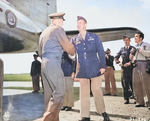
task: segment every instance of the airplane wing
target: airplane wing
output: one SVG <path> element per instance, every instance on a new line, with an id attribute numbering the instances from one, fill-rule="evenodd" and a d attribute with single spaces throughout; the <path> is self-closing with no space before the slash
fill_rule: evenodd
<path id="1" fill-rule="evenodd" d="M 125 35 L 125 34 L 131 37 L 132 38 L 133 38 L 136 32 L 141 31 L 137 29 L 132 27 L 119 27 L 117 28 L 110 28 L 94 29 L 88 29 L 87 31 L 94 33 L 98 35 L 102 42 L 113 41 L 123 39 L 123 35 Z M 70 38 L 79 33 L 77 30 L 75 31 L 66 31 L 67 36 Z"/>

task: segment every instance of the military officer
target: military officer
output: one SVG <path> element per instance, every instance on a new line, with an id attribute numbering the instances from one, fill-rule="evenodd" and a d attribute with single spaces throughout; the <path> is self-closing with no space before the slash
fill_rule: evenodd
<path id="1" fill-rule="evenodd" d="M 135 43 L 137 43 L 136 46 L 137 50 L 135 52 L 136 52 L 135 57 L 133 53 L 131 53 L 130 58 L 134 60 L 135 60 L 135 61 L 137 65 L 133 70 L 133 84 L 134 94 L 136 99 L 136 103 L 137 103 L 135 107 L 142 107 L 147 106 L 150 111 L 150 74 L 146 73 L 146 60 L 149 59 L 150 59 L 150 44 L 143 41 L 144 37 L 144 34 L 141 32 L 137 32 L 135 35 L 134 40 L 135 38 Z M 135 51 L 131 51 L 133 52 Z"/>
<path id="2" fill-rule="evenodd" d="M 42 121 L 59 121 L 59 113 L 64 99 L 65 91 L 64 81 L 65 81 L 63 72 L 61 68 L 62 49 L 72 55 L 76 52 L 75 51 L 74 47 L 69 41 L 63 28 L 62 27 L 65 13 L 54 13 L 49 15 L 50 19 L 51 17 L 51 22 L 50 26 L 45 29 L 40 36 L 39 43 L 39 50 L 38 48 L 39 55 L 42 59 L 41 69 L 42 77 L 44 84 L 44 90 L 45 108 L 45 112 L 43 115 Z"/>
<path id="3" fill-rule="evenodd" d="M 30 74 L 32 77 L 33 91 L 34 89 L 33 93 L 37 93 L 40 89 L 39 82 L 39 77 L 41 73 L 41 64 L 37 59 L 38 55 L 34 54 L 34 56 L 33 54 L 34 60 L 31 65 L 31 69 Z"/>
<path id="4" fill-rule="evenodd" d="M 119 59 L 121 56 L 122 60 L 122 63 L 121 61 L 120 65 L 122 68 L 122 77 L 121 77 L 123 89 L 124 98 L 125 102 L 124 104 L 129 104 L 130 93 L 132 93 L 133 96 L 133 91 L 132 80 L 132 76 L 133 66 L 132 68 L 130 57 L 129 59 L 131 49 L 134 48 L 134 47 L 130 45 L 130 43 L 131 41 L 129 36 L 125 35 L 124 34 L 123 38 L 125 45 L 126 46 L 122 47 L 115 57 L 116 64 L 117 63 L 119 63 Z"/>
<path id="5" fill-rule="evenodd" d="M 86 31 L 87 23 L 86 19 L 80 16 L 78 16 L 77 19 L 77 26 L 79 33 L 71 39 L 71 40 L 75 47 L 76 51 L 78 55 L 77 62 L 78 60 L 78 67 L 79 69 L 76 77 L 79 79 L 80 85 L 80 93 L 81 109 L 80 111 L 82 119 L 79 121 L 90 121 L 90 78 L 91 80 L 91 86 L 93 95 L 95 102 L 96 108 L 98 113 L 102 114 L 103 118 L 104 116 L 104 121 L 109 121 L 109 118 L 106 112 L 105 111 L 105 106 L 103 97 L 103 93 L 100 87 L 101 87 L 101 75 L 104 74 L 105 70 L 105 64 L 106 66 L 105 57 L 105 53 L 101 41 L 97 35 Z M 98 57 L 97 55 L 98 52 Z"/>
<path id="6" fill-rule="evenodd" d="M 64 73 L 65 79 L 65 96 L 64 101 L 62 106 L 64 106 L 60 109 L 63 110 L 67 111 L 71 110 L 74 105 L 73 89 L 73 82 L 74 82 L 73 80 L 75 76 L 76 64 L 76 60 L 74 61 L 71 59 L 69 57 L 67 52 L 63 52 L 62 58 L 62 62 L 61 66 Z"/>

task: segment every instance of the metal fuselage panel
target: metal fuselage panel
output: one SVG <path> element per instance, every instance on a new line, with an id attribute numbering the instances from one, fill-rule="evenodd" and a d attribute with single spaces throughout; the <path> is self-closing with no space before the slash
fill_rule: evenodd
<path id="1" fill-rule="evenodd" d="M 8 53 L 27 52 L 32 52 L 37 50 L 38 42 L 40 33 L 50 24 L 50 21 L 48 17 L 48 14 L 56 12 L 56 0 L 8 0 L 8 2 L 4 0 L 0 0 L 0 53 Z"/>

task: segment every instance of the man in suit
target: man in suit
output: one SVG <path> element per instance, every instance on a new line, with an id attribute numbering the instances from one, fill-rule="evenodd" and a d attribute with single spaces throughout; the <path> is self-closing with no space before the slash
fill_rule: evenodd
<path id="1" fill-rule="evenodd" d="M 59 121 L 59 113 L 64 99 L 65 93 L 65 86 L 64 84 L 65 80 L 63 72 L 61 68 L 61 66 L 62 50 L 63 50 L 67 52 L 71 55 L 74 55 L 75 51 L 74 47 L 69 41 L 63 28 L 62 29 L 64 18 L 62 17 L 66 14 L 64 13 L 54 13 L 49 15 L 50 19 L 51 17 L 51 22 L 50 26 L 45 29 L 40 36 L 38 54 L 39 52 L 39 55 L 42 59 L 42 64 L 41 69 L 42 77 L 44 84 L 44 90 L 45 108 L 45 112 L 43 116 L 43 120 L 41 121 Z"/>
<path id="2" fill-rule="evenodd" d="M 40 89 L 39 82 L 39 77 L 41 73 L 41 64 L 37 59 L 38 55 L 34 54 L 33 57 L 34 57 L 34 61 L 32 62 L 30 75 L 32 76 L 33 92 L 33 93 L 37 93 Z"/>
<path id="3" fill-rule="evenodd" d="M 101 87 L 101 75 L 104 74 L 105 70 L 106 63 L 105 60 L 105 54 L 102 43 L 98 36 L 97 35 L 86 31 L 87 24 L 87 20 L 84 18 L 80 16 L 78 16 L 77 19 L 77 29 L 78 27 L 79 34 L 78 34 L 72 38 L 71 37 L 71 42 L 73 43 L 75 48 L 78 55 L 77 62 L 78 60 L 78 65 L 77 63 L 79 69 L 76 77 L 79 79 L 80 85 L 80 93 L 81 109 L 80 111 L 82 119 L 79 121 L 90 121 L 90 78 L 91 80 L 91 86 L 93 95 L 95 102 L 96 108 L 98 113 L 102 114 L 103 118 L 104 116 L 104 121 L 110 121 L 108 116 L 106 112 L 105 111 L 105 106 L 103 97 L 103 93 L 100 87 Z M 97 55 L 98 52 L 98 57 Z"/>

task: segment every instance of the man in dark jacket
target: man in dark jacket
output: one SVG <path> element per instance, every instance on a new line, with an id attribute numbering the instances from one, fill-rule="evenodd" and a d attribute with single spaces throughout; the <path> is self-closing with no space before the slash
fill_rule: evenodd
<path id="1" fill-rule="evenodd" d="M 115 69 L 113 65 L 114 57 L 115 56 L 110 55 L 111 52 L 109 48 L 107 48 L 106 52 L 105 50 L 106 56 L 105 54 L 106 62 L 106 71 L 104 75 L 105 79 L 105 94 L 103 95 L 111 95 L 116 96 L 117 94 L 117 90 L 115 81 L 114 72 Z M 110 90 L 110 82 L 112 87 L 112 93 Z"/>
<path id="2" fill-rule="evenodd" d="M 124 34 L 123 38 L 125 45 L 126 46 L 122 47 L 115 57 L 116 64 L 117 63 L 119 63 L 119 59 L 121 56 L 122 60 L 122 64 L 121 62 L 120 65 L 122 68 L 122 77 L 121 77 L 123 89 L 125 103 L 123 104 L 129 104 L 129 99 L 132 94 L 133 96 L 133 91 L 132 80 L 132 76 L 133 66 L 132 68 L 130 57 L 129 59 L 131 49 L 134 48 L 134 47 L 130 45 L 130 43 L 131 41 L 129 36 L 125 35 Z"/>
<path id="3" fill-rule="evenodd" d="M 74 80 L 73 80 L 75 76 L 76 65 L 76 61 L 74 61 L 71 59 L 69 57 L 67 52 L 63 52 L 62 58 L 62 62 L 61 66 L 64 73 L 65 79 L 65 96 L 63 104 L 61 110 L 63 110 L 67 111 L 71 110 L 71 109 L 74 105 L 73 89 L 73 84 Z"/>
<path id="4" fill-rule="evenodd" d="M 33 93 L 35 93 L 39 91 L 40 90 L 39 83 L 39 76 L 41 73 L 41 64 L 37 59 L 38 55 L 34 54 L 33 57 L 34 57 L 34 61 L 32 62 L 30 75 L 32 76 L 33 90 L 34 90 Z"/>

